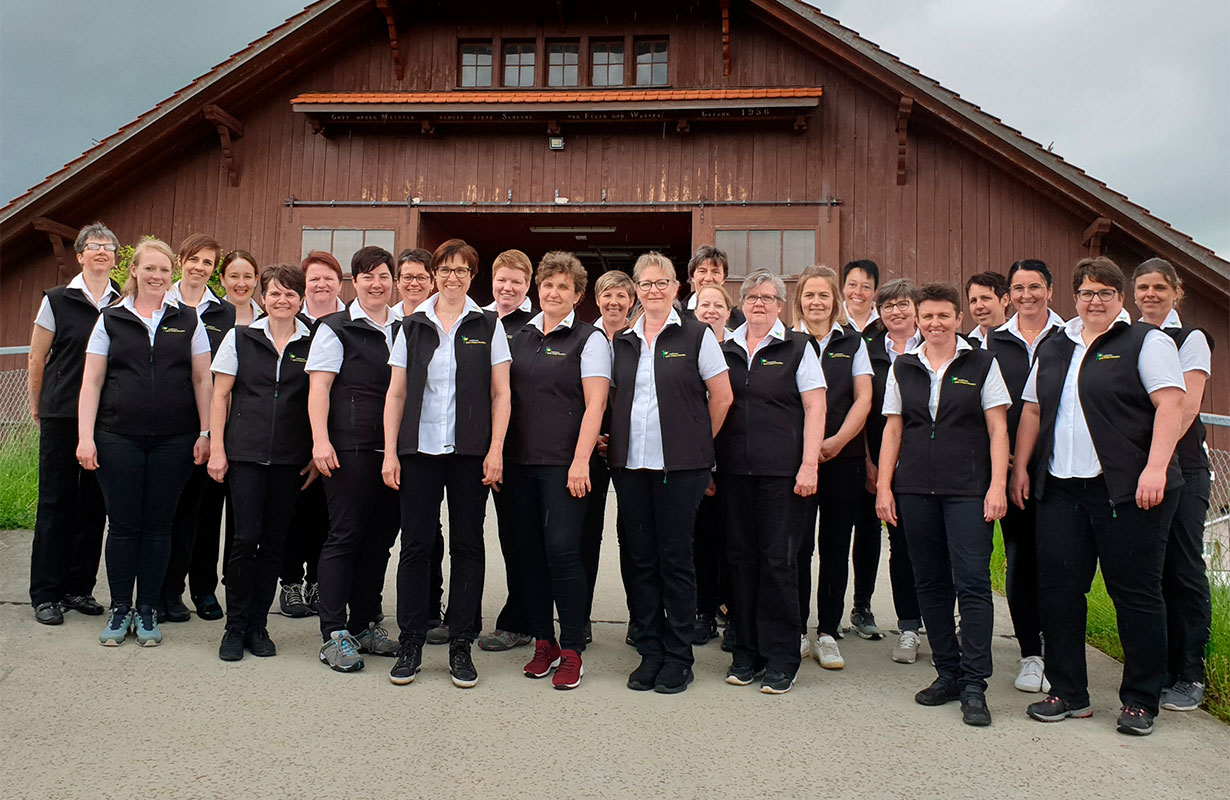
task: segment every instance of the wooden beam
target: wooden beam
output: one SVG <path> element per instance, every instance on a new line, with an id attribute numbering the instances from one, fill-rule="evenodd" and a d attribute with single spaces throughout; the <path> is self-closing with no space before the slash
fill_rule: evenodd
<path id="1" fill-rule="evenodd" d="M 404 64 L 400 47 L 400 43 L 393 10 L 388 0 L 375 0 L 375 5 L 383 14 L 387 27 L 397 80 L 404 81 Z"/>
<path id="2" fill-rule="evenodd" d="M 729 77 L 731 73 L 731 57 L 730 24 L 729 14 L 730 10 L 730 0 L 720 0 L 722 28 L 723 68 L 725 77 Z"/>
<path id="3" fill-rule="evenodd" d="M 912 111 L 914 100 L 910 97 L 904 96 L 900 98 L 896 121 L 897 145 L 897 165 L 896 182 L 898 186 L 906 185 L 906 163 L 908 152 L 908 124 Z"/>
<path id="4" fill-rule="evenodd" d="M 1102 255 L 1102 241 L 1105 235 L 1111 230 L 1112 220 L 1103 216 L 1098 216 L 1085 230 L 1082 235 L 1082 245 L 1089 247 L 1089 256 L 1094 257 Z"/>
<path id="5" fill-rule="evenodd" d="M 68 263 L 66 250 L 64 246 L 64 241 L 61 236 L 53 232 L 48 232 L 48 236 L 57 262 L 58 271 L 62 277 L 68 272 Z"/>
<path id="6" fill-rule="evenodd" d="M 223 160 L 223 166 L 227 173 L 229 186 L 235 187 L 239 186 L 238 167 L 233 148 L 232 137 L 239 138 L 243 136 L 244 130 L 244 123 L 215 104 L 208 104 L 203 108 L 202 113 L 206 120 L 214 124 L 219 136 Z"/>
<path id="7" fill-rule="evenodd" d="M 32 220 L 32 226 L 36 231 L 44 232 L 69 241 L 74 242 L 79 232 L 78 230 L 64 224 L 56 222 L 45 217 L 37 217 Z"/>
<path id="8" fill-rule="evenodd" d="M 215 104 L 208 104 L 204 108 L 202 113 L 207 120 L 217 125 L 221 125 L 227 128 L 230 134 L 235 138 L 241 138 L 244 134 L 244 123 Z"/>

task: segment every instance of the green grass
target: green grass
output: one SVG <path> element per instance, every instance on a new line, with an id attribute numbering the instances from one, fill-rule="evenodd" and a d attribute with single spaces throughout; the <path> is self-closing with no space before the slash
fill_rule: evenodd
<path id="1" fill-rule="evenodd" d="M 1203 708 L 1221 720 L 1230 723 L 1230 586 L 1213 583 L 1211 587 L 1212 617 L 1210 640 L 1206 649 L 1206 687 Z M 1123 654 L 1117 628 L 1116 614 L 1099 570 L 1087 597 L 1088 609 L 1086 636 L 1088 643 L 1122 662 Z M 991 561 L 991 576 L 993 589 L 1002 594 L 1005 589 L 1005 559 L 1000 529 L 998 523 L 995 528 L 994 545 Z"/>
<path id="2" fill-rule="evenodd" d="M 38 431 L 31 425 L 12 432 L 0 432 L 0 507 L 0 530 L 23 529 L 32 529 L 34 525 L 37 497 Z"/>

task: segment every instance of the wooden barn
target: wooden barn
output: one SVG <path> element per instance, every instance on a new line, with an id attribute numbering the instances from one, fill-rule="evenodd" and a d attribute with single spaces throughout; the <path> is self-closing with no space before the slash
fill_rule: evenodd
<path id="1" fill-rule="evenodd" d="M 102 219 L 126 242 L 150 234 L 175 244 L 190 232 L 205 232 L 266 262 L 296 262 L 308 249 L 330 249 L 344 262 L 362 244 L 431 247 L 460 235 L 475 245 L 486 265 L 498 251 L 516 246 L 536 259 L 549 249 L 574 250 L 592 273 L 630 266 L 639 252 L 657 248 L 682 265 L 696 245 L 714 243 L 731 253 L 733 278 L 761 266 L 789 275 L 810 264 L 873 258 L 886 276 L 952 280 L 1028 257 L 1044 259 L 1057 274 L 1056 306 L 1065 316 L 1073 311 L 1067 284 L 1077 259 L 1102 252 L 1129 269 L 1147 256 L 1163 256 L 1180 268 L 1190 291 L 1184 318 L 1208 328 L 1220 345 L 1205 410 L 1230 410 L 1230 264 L 1104 185 L 817 10 L 797 0 L 628 0 L 624 3 L 462 0 L 320 0 L 162 102 L 0 210 L 0 346 L 25 344 L 41 292 L 76 271 L 71 242 L 79 226 Z M 22 365 L 10 355 L 0 370 Z"/>

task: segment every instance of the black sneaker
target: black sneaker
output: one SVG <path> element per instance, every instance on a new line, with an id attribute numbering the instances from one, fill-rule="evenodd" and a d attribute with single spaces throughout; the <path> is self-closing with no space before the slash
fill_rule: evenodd
<path id="1" fill-rule="evenodd" d="M 1140 706 L 1129 705 L 1123 707 L 1116 724 L 1118 732 L 1129 735 L 1145 736 L 1153 733 L 1154 715 Z"/>
<path id="2" fill-rule="evenodd" d="M 750 684 L 759 677 L 765 674 L 764 666 L 758 668 L 753 659 L 736 656 L 733 660 L 726 677 L 726 683 L 738 686 L 745 686 Z"/>
<path id="3" fill-rule="evenodd" d="M 408 644 L 402 644 L 399 650 L 396 662 L 390 672 L 389 681 L 396 685 L 406 685 L 412 683 L 421 669 L 423 643 L 418 642 Z"/>
<path id="4" fill-rule="evenodd" d="M 963 721 L 966 725 L 977 726 L 989 726 L 992 721 L 990 712 L 986 704 L 985 694 L 981 691 L 971 689 L 963 691 L 960 698 Z"/>
<path id="5" fill-rule="evenodd" d="M 195 606 L 199 617 L 204 620 L 214 620 L 221 619 L 224 612 L 215 595 L 211 593 L 205 595 L 192 597 Z"/>
<path id="6" fill-rule="evenodd" d="M 45 625 L 61 625 L 64 621 L 63 610 L 58 602 L 46 602 L 37 605 L 34 610 L 36 621 Z"/>
<path id="7" fill-rule="evenodd" d="M 1032 719 L 1043 722 L 1057 722 L 1069 717 L 1074 718 L 1089 718 L 1092 714 L 1092 709 L 1087 703 L 1082 706 L 1077 707 L 1054 695 L 1048 695 L 1044 700 L 1030 704 L 1027 708 L 1027 715 Z"/>
<path id="8" fill-rule="evenodd" d="M 665 694 L 673 694 L 682 693 L 695 678 L 691 667 L 674 662 L 664 664 L 659 672 L 653 688 L 655 692 Z"/>
<path id="9" fill-rule="evenodd" d="M 191 613 L 183 602 L 181 595 L 164 597 L 159 611 L 158 618 L 163 621 L 180 623 L 189 621 L 191 618 Z"/>
<path id="10" fill-rule="evenodd" d="M 770 694 L 783 694 L 788 692 L 793 686 L 795 682 L 797 674 L 787 674 L 783 672 L 775 670 L 767 670 L 764 674 L 760 689 L 761 693 Z"/>
<path id="11" fill-rule="evenodd" d="M 223 661 L 233 662 L 242 660 L 244 653 L 244 635 L 242 631 L 234 630 L 228 627 L 224 632 L 219 648 L 219 658 Z"/>
<path id="12" fill-rule="evenodd" d="M 249 629 L 244 637 L 244 641 L 246 646 L 253 656 L 262 657 L 270 657 L 276 655 L 276 647 L 265 628 Z"/>
<path id="13" fill-rule="evenodd" d="M 99 604 L 93 596 L 89 595 L 65 595 L 60 603 L 63 610 L 75 610 L 80 613 L 92 616 L 98 616 L 103 614 L 105 609 Z"/>
<path id="14" fill-rule="evenodd" d="M 851 613 L 851 626 L 858 636 L 866 640 L 878 641 L 884 638 L 883 631 L 877 627 L 873 613 L 868 609 L 862 609 L 854 608 Z"/>
<path id="15" fill-rule="evenodd" d="M 928 687 L 916 693 L 915 698 L 916 703 L 926 706 L 939 706 L 960 699 L 960 688 L 957 684 L 937 677 L 935 681 Z"/>
<path id="16" fill-rule="evenodd" d="M 713 614 L 698 614 L 694 623 L 693 632 L 691 643 L 697 646 L 703 646 L 713 639 L 718 637 L 716 620 Z"/>
<path id="17" fill-rule="evenodd" d="M 720 647 L 722 651 L 732 653 L 734 652 L 737 641 L 735 626 L 733 619 L 729 619 L 724 630 Z"/>
<path id="18" fill-rule="evenodd" d="M 471 656 L 471 641 L 458 639 L 450 642 L 449 661 L 450 672 L 454 685 L 460 688 L 472 688 L 478 683 L 478 675 Z"/>
<path id="19" fill-rule="evenodd" d="M 662 669 L 663 665 L 660 659 L 651 657 L 642 657 L 641 663 L 630 675 L 627 682 L 628 688 L 637 691 L 648 691 L 654 688 L 659 673 Z"/>
<path id="20" fill-rule="evenodd" d="M 636 647 L 636 641 L 640 633 L 640 627 L 635 623 L 630 621 L 627 627 L 625 639 L 625 644 L 631 647 Z"/>

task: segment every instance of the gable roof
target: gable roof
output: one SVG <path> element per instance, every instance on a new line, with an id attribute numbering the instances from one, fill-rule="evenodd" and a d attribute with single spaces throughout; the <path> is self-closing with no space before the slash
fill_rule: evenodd
<path id="1" fill-rule="evenodd" d="M 759 16 L 777 28 L 844 61 L 903 96 L 913 97 L 915 110 L 922 109 L 981 146 L 990 149 L 1090 211 L 1091 216 L 1104 216 L 1145 246 L 1185 266 L 1223 295 L 1230 295 L 1230 263 L 1127 198 L 922 73 L 801 0 L 745 0 Z M 259 78 L 260 72 L 301 38 L 322 38 L 373 7 L 357 0 L 319 0 L 115 132 L 0 209 L 0 243 L 5 243 L 29 229 L 34 218 L 55 207 L 57 193 L 78 191 L 102 179 L 105 170 L 158 138 L 200 119 L 200 104 L 215 101 L 222 91 L 232 91 Z"/>

